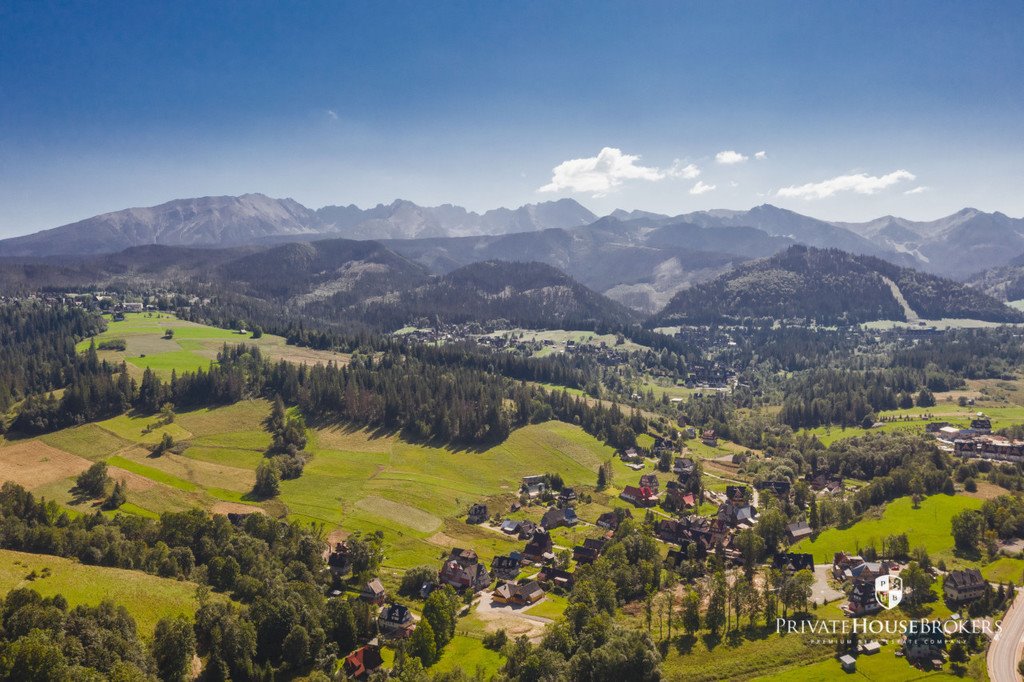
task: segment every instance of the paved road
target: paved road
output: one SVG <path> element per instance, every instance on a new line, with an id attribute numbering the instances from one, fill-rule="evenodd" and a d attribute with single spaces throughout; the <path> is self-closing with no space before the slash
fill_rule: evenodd
<path id="1" fill-rule="evenodd" d="M 1022 679 L 1017 670 L 1017 664 L 1021 657 L 1021 650 L 1024 645 L 1024 591 L 1019 591 L 1014 603 L 1007 613 L 1002 623 L 1002 629 L 997 638 L 993 640 L 989 648 L 987 660 L 989 674 L 991 682 L 1018 682 Z"/>

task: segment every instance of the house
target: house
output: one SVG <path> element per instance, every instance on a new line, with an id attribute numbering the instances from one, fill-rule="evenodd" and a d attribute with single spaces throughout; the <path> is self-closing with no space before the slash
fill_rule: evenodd
<path id="1" fill-rule="evenodd" d="M 874 582 L 873 581 L 859 581 L 855 582 L 851 591 L 848 602 L 841 608 L 847 615 L 854 616 L 872 613 L 879 611 L 882 607 L 877 600 L 875 595 Z"/>
<path id="2" fill-rule="evenodd" d="M 970 427 L 972 429 L 984 433 L 991 433 L 991 420 L 986 417 L 980 416 L 977 418 L 971 420 Z"/>
<path id="3" fill-rule="evenodd" d="M 574 547 L 573 554 L 574 560 L 578 563 L 592 563 L 598 559 L 608 541 L 608 539 L 603 538 L 588 538 L 584 540 L 583 544 Z"/>
<path id="4" fill-rule="evenodd" d="M 530 520 L 524 520 L 519 523 L 519 539 L 524 540 L 528 540 L 533 537 L 537 530 L 539 530 L 539 526 L 534 522 Z"/>
<path id="5" fill-rule="evenodd" d="M 766 490 L 772 492 L 778 499 L 787 499 L 790 493 L 791 485 L 788 480 L 783 479 L 781 480 L 775 480 L 763 481 L 754 485 L 759 490 Z"/>
<path id="6" fill-rule="evenodd" d="M 328 556 L 327 559 L 328 566 L 334 576 L 342 576 L 351 572 L 352 566 L 352 560 L 351 549 L 346 541 L 335 543 L 335 546 Z"/>
<path id="7" fill-rule="evenodd" d="M 854 566 L 864 563 L 863 557 L 856 555 L 850 555 L 845 552 L 835 552 L 832 567 L 832 573 L 834 578 L 841 581 L 847 578 L 846 571 Z"/>
<path id="8" fill-rule="evenodd" d="M 652 474 L 645 474 L 640 477 L 639 486 L 641 488 L 648 488 L 656 495 L 659 493 L 659 482 L 656 474 L 650 473 Z"/>
<path id="9" fill-rule="evenodd" d="M 949 602 L 958 603 L 973 601 L 984 596 L 987 585 L 979 570 L 974 568 L 963 570 L 953 570 L 945 576 L 943 587 L 944 596 Z"/>
<path id="10" fill-rule="evenodd" d="M 717 437 L 716 433 L 714 429 L 707 429 L 702 432 L 701 438 L 701 442 L 705 445 L 711 447 L 717 447 Z"/>
<path id="11" fill-rule="evenodd" d="M 864 562 L 847 569 L 844 575 L 844 579 L 849 579 L 857 581 L 873 582 L 878 576 L 889 573 L 888 563 L 884 562 Z"/>
<path id="12" fill-rule="evenodd" d="M 491 580 L 490 575 L 473 550 L 457 548 L 453 548 L 445 561 L 439 574 L 439 582 L 451 585 L 458 590 L 468 589 L 475 591 L 482 589 L 490 584 Z"/>
<path id="13" fill-rule="evenodd" d="M 547 510 L 542 518 L 541 525 L 545 530 L 550 530 L 564 526 L 575 526 L 579 520 L 573 507 L 568 507 L 561 509 L 556 507 L 552 507 Z"/>
<path id="14" fill-rule="evenodd" d="M 622 453 L 621 453 L 620 457 L 624 463 L 642 463 L 643 459 L 641 455 L 637 452 L 635 448 L 630 448 Z"/>
<path id="15" fill-rule="evenodd" d="M 795 543 L 805 538 L 811 537 L 813 531 L 807 523 L 806 521 L 800 521 L 787 525 L 787 537 L 791 543 Z"/>
<path id="16" fill-rule="evenodd" d="M 382 609 L 378 619 L 379 628 L 381 632 L 387 635 L 395 637 L 409 637 L 415 628 L 415 623 L 412 612 L 405 606 L 400 604 L 389 604 Z"/>
<path id="17" fill-rule="evenodd" d="M 619 515 L 614 511 L 610 511 L 601 514 L 598 518 L 597 523 L 598 526 L 613 531 L 619 527 L 620 522 Z M 627 510 L 624 510 L 626 517 L 631 517 L 631 513 Z"/>
<path id="18" fill-rule="evenodd" d="M 472 524 L 479 524 L 485 522 L 488 518 L 488 507 L 484 504 L 474 504 L 470 509 L 467 519 L 467 523 Z"/>
<path id="19" fill-rule="evenodd" d="M 360 597 L 365 600 L 378 605 L 383 604 L 386 598 L 386 592 L 380 580 L 375 578 L 364 585 L 360 593 Z"/>
<path id="20" fill-rule="evenodd" d="M 350 678 L 359 679 L 365 679 L 382 667 L 383 661 L 378 644 L 374 641 L 358 649 L 346 657 L 344 663 L 345 672 Z"/>
<path id="21" fill-rule="evenodd" d="M 902 643 L 904 654 L 908 660 L 941 665 L 946 643 L 945 636 L 940 623 L 934 623 L 923 621 L 911 621 Z"/>
<path id="22" fill-rule="evenodd" d="M 676 481 L 669 481 L 666 485 L 666 502 L 668 507 L 677 510 L 687 509 L 695 506 L 695 498 L 694 494 L 686 490 L 682 484 Z"/>
<path id="23" fill-rule="evenodd" d="M 730 526 L 753 526 L 757 513 L 756 508 L 750 505 L 745 504 L 741 506 L 730 502 L 720 504 L 717 515 L 718 520 Z"/>
<path id="24" fill-rule="evenodd" d="M 553 549 L 553 543 L 550 534 L 546 531 L 537 531 L 533 536 L 526 546 L 523 552 L 523 557 L 530 562 L 542 562 L 550 560 L 554 558 Z"/>
<path id="25" fill-rule="evenodd" d="M 578 496 L 573 487 L 563 487 L 559 494 L 558 499 L 563 506 L 571 502 L 577 502 Z"/>
<path id="26" fill-rule="evenodd" d="M 626 485 L 618 497 L 639 507 L 649 507 L 657 504 L 657 495 L 648 488 L 640 488 Z"/>
<path id="27" fill-rule="evenodd" d="M 535 498 L 543 495 L 546 491 L 546 487 L 545 476 L 541 475 L 528 476 L 523 477 L 521 485 L 521 492 L 531 498 Z"/>
<path id="28" fill-rule="evenodd" d="M 812 554 L 804 553 L 784 553 L 773 556 L 773 567 L 789 574 L 793 574 L 801 570 L 807 570 L 814 571 L 814 559 Z"/>
<path id="29" fill-rule="evenodd" d="M 680 480 L 683 480 L 693 475 L 696 471 L 696 464 L 693 459 L 686 457 L 676 457 L 673 464 L 672 471 L 679 476 Z"/>
<path id="30" fill-rule="evenodd" d="M 748 490 L 747 486 L 741 485 L 726 485 L 726 497 L 727 501 L 734 505 L 739 506 L 745 505 L 748 499 Z"/>
<path id="31" fill-rule="evenodd" d="M 539 583 L 535 580 L 523 584 L 512 582 L 508 582 L 504 583 L 495 589 L 492 594 L 492 600 L 498 603 L 516 605 L 525 605 L 534 604 L 545 596 L 545 594 Z"/>
<path id="32" fill-rule="evenodd" d="M 518 575 L 521 568 L 523 557 L 521 553 L 516 551 L 509 554 L 495 557 L 492 563 L 491 571 L 497 578 L 507 580 L 515 579 Z"/>
<path id="33" fill-rule="evenodd" d="M 856 659 L 852 656 L 848 654 L 844 654 L 839 659 L 843 672 L 851 673 L 856 671 Z"/>
<path id="34" fill-rule="evenodd" d="M 506 519 L 501 524 L 500 528 L 503 533 L 510 534 L 518 534 L 520 529 L 521 521 L 510 519 Z"/>
<path id="35" fill-rule="evenodd" d="M 535 579 L 542 583 L 563 588 L 567 590 L 571 590 L 575 582 L 575 578 L 573 573 L 562 569 L 551 567 L 546 567 L 537 574 Z"/>

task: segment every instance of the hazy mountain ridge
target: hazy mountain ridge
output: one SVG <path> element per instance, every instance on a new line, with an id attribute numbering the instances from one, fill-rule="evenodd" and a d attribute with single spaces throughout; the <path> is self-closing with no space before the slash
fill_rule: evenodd
<path id="1" fill-rule="evenodd" d="M 157 245 L 134 247 L 113 255 L 0 260 L 0 291 L 7 293 L 91 287 L 114 289 L 182 284 L 189 291 L 212 289 L 286 306 L 294 312 L 332 320 L 350 319 L 391 331 L 419 317 L 452 322 L 506 320 L 521 325 L 541 328 L 595 323 L 624 324 L 639 321 L 639 317 L 627 308 L 591 290 L 553 267 L 539 263 L 482 262 L 469 265 L 444 276 L 432 275 L 428 269 L 374 241 L 329 239 L 272 246 L 198 249 Z"/>
<path id="2" fill-rule="evenodd" d="M 652 321 L 657 325 L 742 319 L 746 317 L 812 318 L 821 323 L 906 320 L 907 316 L 892 290 L 893 284 L 897 287 L 915 314 L 923 318 L 969 318 L 1000 322 L 1024 322 L 1024 314 L 1007 307 L 986 294 L 963 284 L 892 264 L 877 258 L 852 254 L 832 249 L 823 250 L 801 246 L 794 246 L 774 256 L 745 264 L 714 280 L 680 291 Z"/>
<path id="3" fill-rule="evenodd" d="M 718 209 L 671 216 L 639 210 L 618 210 L 601 219 L 571 198 L 479 213 L 449 204 L 425 208 L 403 199 L 361 210 L 358 206 L 327 206 L 314 211 L 290 199 L 274 199 L 257 193 L 239 196 L 174 200 L 155 207 L 126 209 L 30 235 L 0 241 L 0 256 L 34 257 L 64 254 L 86 255 L 119 252 L 125 248 L 155 244 L 201 248 L 266 245 L 337 238 L 380 240 L 393 250 L 441 275 L 471 263 L 495 259 L 547 263 L 594 289 L 649 314 L 663 307 L 678 290 L 713 278 L 747 259 L 767 257 L 794 244 L 838 249 L 957 279 L 1007 264 L 1024 250 L 1024 220 L 968 208 L 935 221 L 912 221 L 888 215 L 865 223 L 828 222 L 766 204 L 745 211 Z M 57 281 L 73 281 L 85 263 L 78 261 L 70 272 L 51 271 Z"/>

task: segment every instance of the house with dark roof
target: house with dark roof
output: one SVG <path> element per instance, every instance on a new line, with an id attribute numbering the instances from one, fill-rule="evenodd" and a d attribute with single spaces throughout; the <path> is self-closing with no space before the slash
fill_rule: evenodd
<path id="1" fill-rule="evenodd" d="M 542 569 L 537 575 L 535 579 L 543 584 L 560 587 L 570 591 L 574 585 L 575 581 L 574 573 L 554 567 L 549 566 Z"/>
<path id="2" fill-rule="evenodd" d="M 716 433 L 714 429 L 707 429 L 702 432 L 701 438 L 701 442 L 705 445 L 711 447 L 717 447 L 717 437 Z"/>
<path id="3" fill-rule="evenodd" d="M 383 666 L 383 659 L 378 645 L 374 642 L 366 645 L 349 654 L 345 659 L 344 664 L 345 671 L 348 677 L 356 679 L 365 679 L 375 672 Z"/>
<path id="4" fill-rule="evenodd" d="M 534 604 L 545 596 L 544 590 L 536 580 L 523 583 L 506 582 L 496 588 L 492 594 L 492 600 L 501 604 L 523 605 Z"/>
<path id="5" fill-rule="evenodd" d="M 578 496 L 574 488 L 570 487 L 563 487 L 559 493 L 558 500 L 561 505 L 566 505 L 577 500 Z"/>
<path id="6" fill-rule="evenodd" d="M 597 523 L 598 526 L 613 531 L 617 529 L 620 523 L 618 514 L 614 511 L 610 511 L 601 514 L 598 518 Z"/>
<path id="7" fill-rule="evenodd" d="M 588 538 L 584 540 L 583 544 L 575 546 L 573 550 L 573 558 L 578 563 L 592 563 L 599 558 L 608 540 L 603 538 Z"/>
<path id="8" fill-rule="evenodd" d="M 787 525 L 787 537 L 791 543 L 795 543 L 805 538 L 812 537 L 813 531 L 805 521 L 800 521 Z"/>
<path id="9" fill-rule="evenodd" d="M 685 480 L 694 474 L 696 470 L 696 464 L 692 458 L 686 457 L 676 457 L 673 464 L 672 471 L 678 475 L 681 480 Z"/>
<path id="10" fill-rule="evenodd" d="M 641 475 L 639 482 L 639 488 L 649 488 L 656 496 L 659 491 L 659 483 L 656 473 L 647 474 Z"/>
<path id="11" fill-rule="evenodd" d="M 500 528 L 503 533 L 510 534 L 518 534 L 519 532 L 521 521 L 512 519 L 506 519 L 501 524 Z"/>
<path id="12" fill-rule="evenodd" d="M 467 523 L 472 524 L 479 524 L 485 522 L 488 518 L 488 507 L 484 504 L 474 504 L 470 509 L 467 519 Z"/>
<path id="13" fill-rule="evenodd" d="M 977 568 L 970 568 L 965 570 L 953 570 L 946 574 L 943 583 L 943 592 L 947 601 L 954 603 L 962 603 L 976 600 L 985 595 L 987 583 Z"/>
<path id="14" fill-rule="evenodd" d="M 848 602 L 841 608 L 847 615 L 855 616 L 877 612 L 882 609 L 875 595 L 874 582 L 873 581 L 859 581 L 855 582 L 851 591 Z"/>
<path id="15" fill-rule="evenodd" d="M 539 526 L 531 520 L 524 520 L 519 523 L 518 536 L 520 540 L 529 540 L 539 530 Z"/>
<path id="16" fill-rule="evenodd" d="M 554 559 L 552 538 L 547 531 L 537 531 L 527 544 L 523 552 L 524 558 L 531 562 L 542 562 Z"/>
<path id="17" fill-rule="evenodd" d="M 812 554 L 806 553 L 794 553 L 789 552 L 777 554 L 773 557 L 773 567 L 789 574 L 793 574 L 801 570 L 807 570 L 814 571 L 814 559 Z"/>
<path id="18" fill-rule="evenodd" d="M 491 572 L 499 579 L 510 580 L 515 579 L 518 575 L 521 569 L 523 557 L 521 553 L 517 551 L 506 555 L 496 556 L 492 562 Z"/>
<path id="19" fill-rule="evenodd" d="M 579 520 L 573 507 L 567 507 L 563 508 L 551 507 L 545 513 L 541 521 L 541 525 L 544 529 L 549 530 L 564 526 L 570 527 L 576 525 Z"/>
<path id="20" fill-rule="evenodd" d="M 789 481 L 784 479 L 774 480 L 764 481 L 754 484 L 758 490 L 764 490 L 772 492 L 778 499 L 787 499 L 790 493 L 791 485 Z"/>
<path id="21" fill-rule="evenodd" d="M 409 637 L 415 628 L 415 621 L 412 612 L 405 606 L 401 604 L 387 604 L 381 611 L 378 618 L 378 625 L 381 632 L 392 637 Z"/>
<path id="22" fill-rule="evenodd" d="M 730 502 L 725 502 L 720 505 L 718 510 L 717 517 L 719 521 L 733 527 L 740 526 L 748 527 L 753 525 L 757 514 L 756 508 L 748 504 L 742 505 L 737 505 Z"/>
<path id="23" fill-rule="evenodd" d="M 469 589 L 473 591 L 477 591 L 488 586 L 491 581 L 491 576 L 479 560 L 475 551 L 467 549 L 453 548 L 445 561 L 439 574 L 439 582 L 448 584 L 458 590 Z"/>
<path id="24" fill-rule="evenodd" d="M 737 506 L 744 505 L 747 503 L 749 493 L 746 485 L 727 485 L 725 494 L 727 501 Z"/>

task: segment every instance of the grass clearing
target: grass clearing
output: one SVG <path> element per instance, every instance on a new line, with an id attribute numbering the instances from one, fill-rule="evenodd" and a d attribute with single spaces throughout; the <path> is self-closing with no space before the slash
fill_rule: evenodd
<path id="1" fill-rule="evenodd" d="M 980 508 L 982 500 L 960 495 L 949 496 L 940 494 L 927 497 L 922 501 L 919 509 L 912 509 L 912 500 L 908 497 L 900 498 L 886 505 L 880 517 L 864 519 L 845 529 L 830 528 L 819 534 L 817 538 L 804 540 L 794 545 L 793 551 L 813 553 L 816 563 L 831 562 L 836 551 L 854 551 L 872 545 L 880 549 L 882 540 L 889 535 L 904 533 L 910 538 L 911 548 L 924 546 L 935 560 L 943 557 L 950 565 L 963 562 L 952 555 L 953 541 L 951 534 L 951 517 L 960 511 Z"/>
<path id="2" fill-rule="evenodd" d="M 184 614 L 191 616 L 197 608 L 194 583 L 161 578 L 139 571 L 84 565 L 65 558 L 6 550 L 0 550 L 0 589 L 4 594 L 19 587 L 28 587 L 47 597 L 62 593 L 72 607 L 81 604 L 94 605 L 107 598 L 126 608 L 137 621 L 140 636 L 151 641 L 156 623 L 160 618 Z M 49 576 L 28 580 L 27 576 L 34 571 L 40 575 L 45 567 L 50 569 Z"/>

